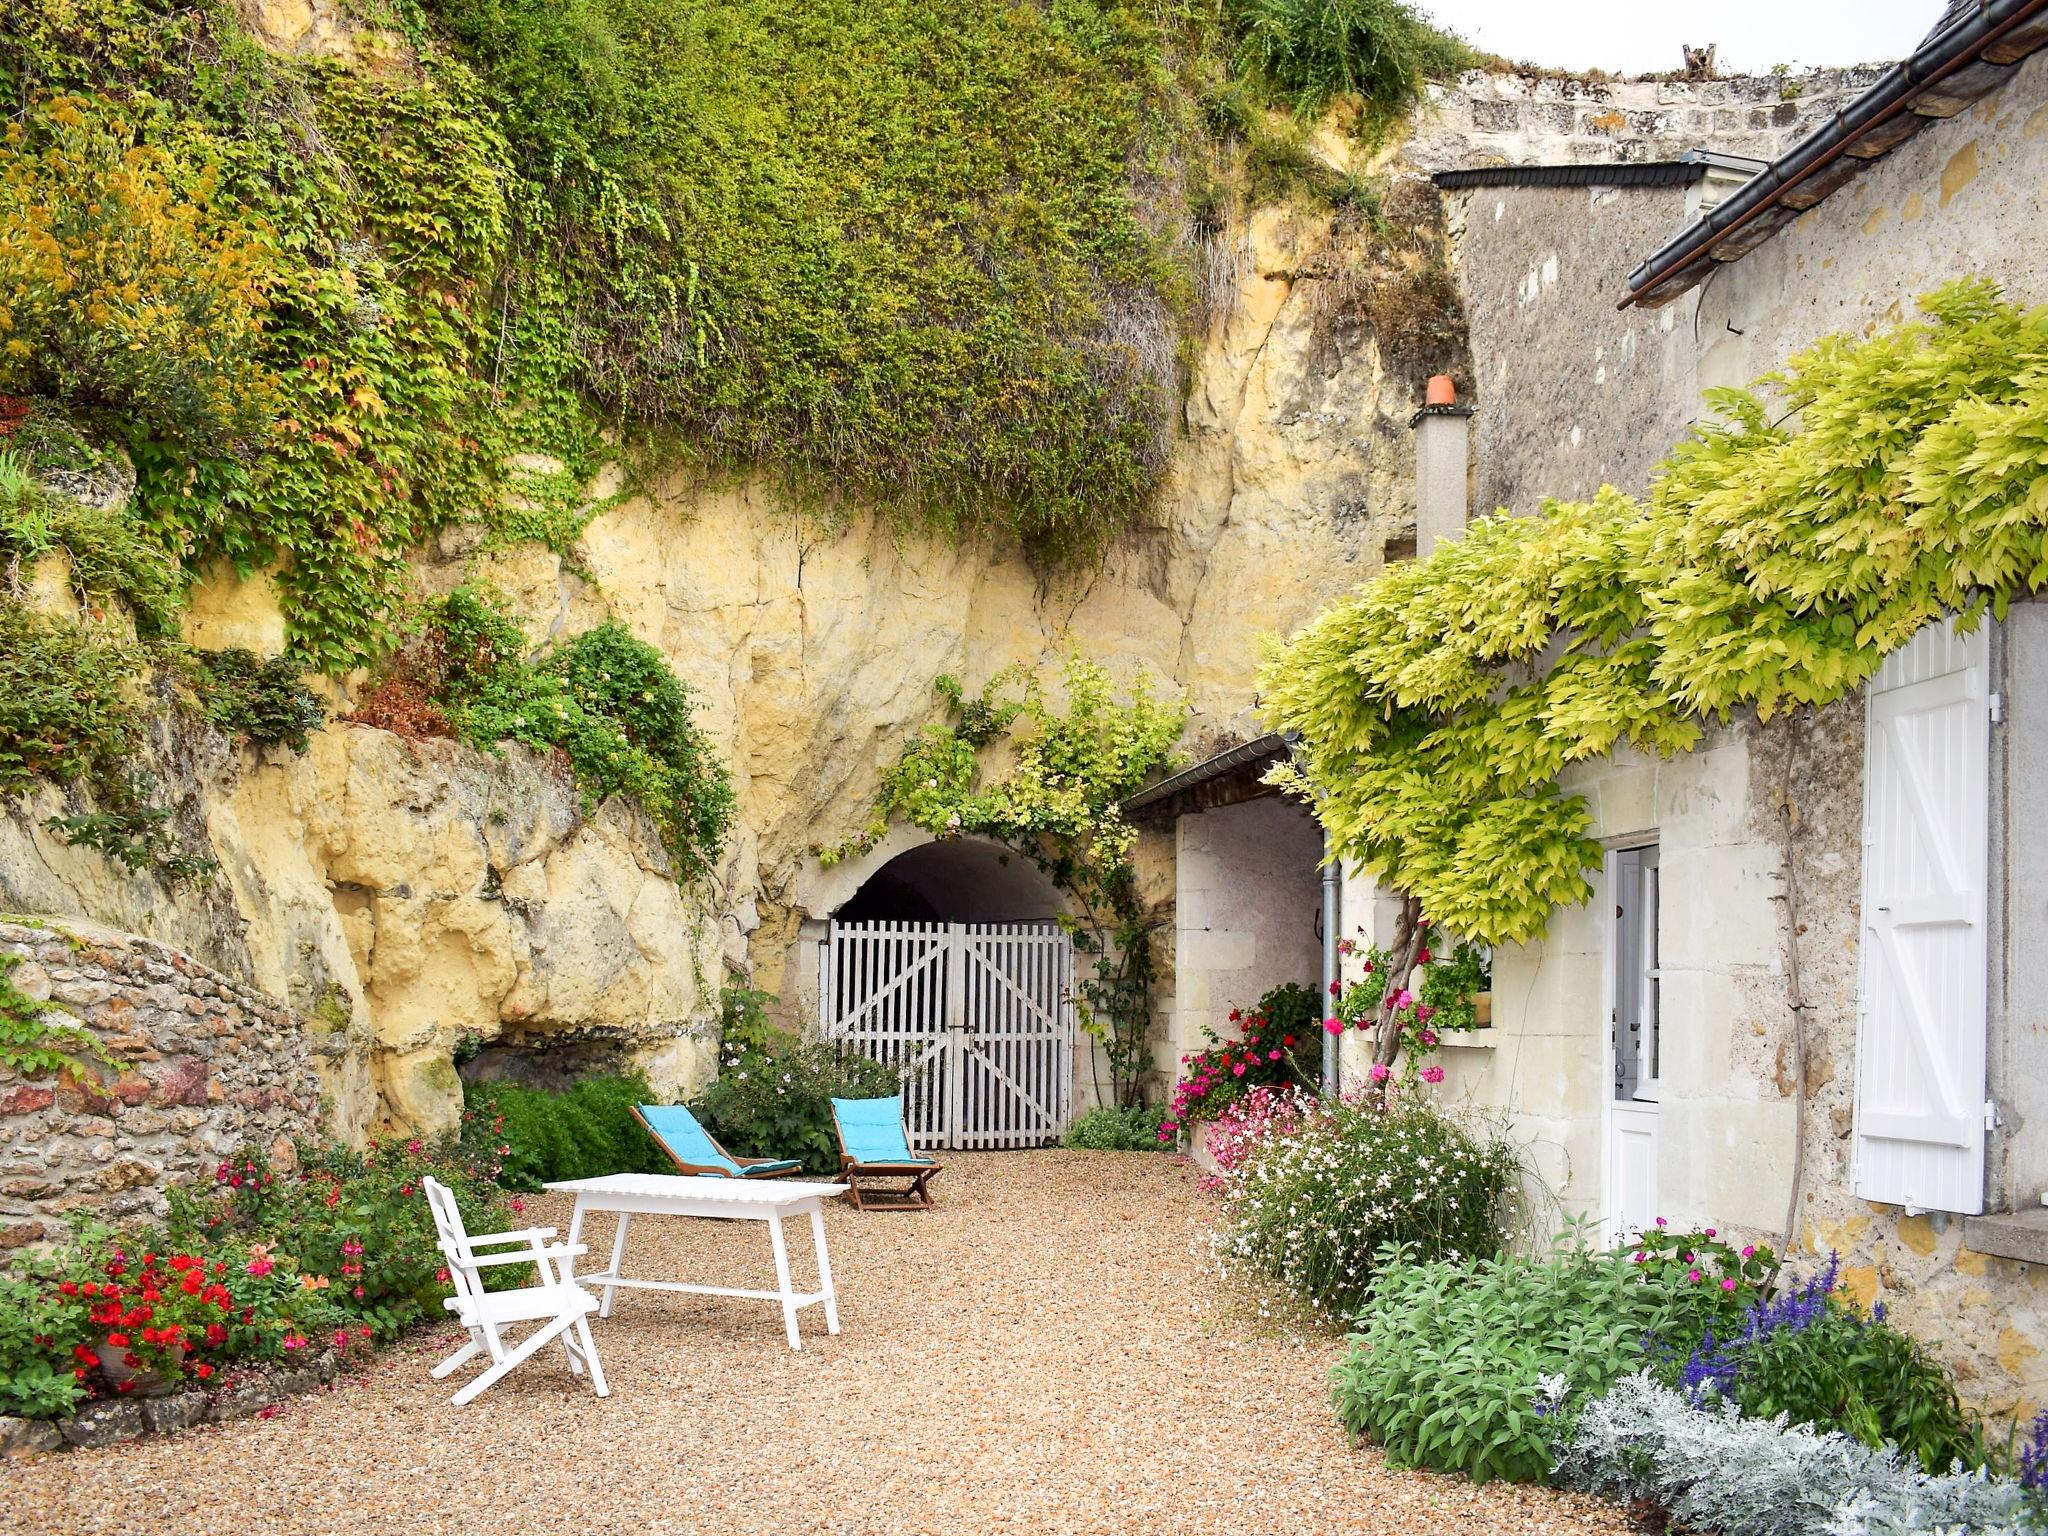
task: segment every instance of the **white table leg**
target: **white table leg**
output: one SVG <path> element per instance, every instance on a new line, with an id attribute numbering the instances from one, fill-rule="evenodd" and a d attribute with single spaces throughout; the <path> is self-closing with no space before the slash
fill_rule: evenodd
<path id="1" fill-rule="evenodd" d="M 836 1302 L 836 1292 L 831 1272 L 824 1223 L 820 1206 L 814 1202 L 809 1211 L 820 1288 L 824 1295 L 823 1304 L 829 1333 L 835 1335 L 841 1332 Z"/>
<path id="2" fill-rule="evenodd" d="M 585 1214 L 585 1205 L 583 1196 L 579 1194 L 576 1199 L 565 1244 L 572 1250 L 578 1245 Z M 575 1261 L 573 1254 L 558 1261 L 565 1282 L 573 1282 Z"/>
<path id="3" fill-rule="evenodd" d="M 801 1350 L 797 1310 L 790 1263 L 780 1212 L 772 1209 L 767 1217 L 777 1272 L 778 1286 L 788 1342 L 793 1350 Z"/>
<path id="4" fill-rule="evenodd" d="M 579 1195 L 575 1204 L 567 1237 L 567 1245 L 572 1251 L 578 1243 L 585 1210 L 583 1200 Z M 583 1375 L 583 1367 L 570 1334 L 565 1332 L 562 1336 L 571 1375 Z M 572 1253 L 557 1261 L 564 1283 L 574 1283 L 574 1257 Z M 544 1283 L 548 1278 L 543 1268 L 542 1279 Z M 493 1359 L 499 1351 L 493 1350 Z"/>
<path id="5" fill-rule="evenodd" d="M 631 1217 L 630 1213 L 622 1211 L 617 1214 L 616 1232 L 608 1272 L 614 1278 L 622 1272 L 622 1264 Z M 602 1303 L 598 1314 L 601 1319 L 611 1317 L 615 1287 L 607 1285 L 602 1288 Z"/>

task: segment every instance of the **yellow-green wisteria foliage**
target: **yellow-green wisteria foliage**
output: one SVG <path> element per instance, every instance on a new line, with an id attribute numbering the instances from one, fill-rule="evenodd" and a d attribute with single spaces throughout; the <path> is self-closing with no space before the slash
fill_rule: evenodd
<path id="1" fill-rule="evenodd" d="M 1988 281 L 1952 282 L 1920 303 L 1926 318 L 1871 337 L 1828 337 L 1750 390 L 1711 392 L 1720 419 L 1671 452 L 1644 502 L 1606 487 L 1590 502 L 1548 502 L 1537 516 L 1483 518 L 1460 540 L 1374 579 L 1268 654 L 1261 680 L 1271 722 L 1300 736 L 1300 766 L 1285 777 L 1314 804 L 1341 852 L 1420 900 L 1428 918 L 1472 939 L 1515 943 L 1541 935 L 1552 909 L 1586 900 L 1600 855 L 1585 802 L 1556 784 L 1566 765 L 1605 756 L 1623 741 L 1664 755 L 1692 747 L 1707 721 L 1827 703 L 1857 688 L 1928 620 L 1952 612 L 1966 625 L 2048 582 L 2048 311 L 2011 306 Z"/>

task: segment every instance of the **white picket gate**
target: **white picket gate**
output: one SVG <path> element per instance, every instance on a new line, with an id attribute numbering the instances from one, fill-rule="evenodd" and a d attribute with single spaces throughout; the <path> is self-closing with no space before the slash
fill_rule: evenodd
<path id="1" fill-rule="evenodd" d="M 1070 938 L 1056 923 L 833 922 L 820 953 L 821 1034 L 904 1071 L 911 1140 L 920 1147 L 987 1149 L 1030 1147 L 1058 1140 L 1070 1120 L 1074 1063 L 1073 962 Z"/>

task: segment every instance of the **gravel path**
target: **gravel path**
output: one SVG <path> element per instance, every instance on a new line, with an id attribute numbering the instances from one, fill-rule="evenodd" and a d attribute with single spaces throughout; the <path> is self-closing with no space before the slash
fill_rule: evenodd
<path id="1" fill-rule="evenodd" d="M 772 1304 L 627 1291 L 597 1335 L 613 1395 L 599 1402 L 550 1349 L 463 1412 L 426 1371 L 455 1341 L 446 1330 L 381 1354 L 364 1380 L 285 1404 L 274 1417 L 0 1467 L 0 1530 L 76 1533 L 153 1530 L 284 1533 L 624 1532 L 658 1536 L 979 1536 L 995 1532 L 1282 1536 L 1346 1532 L 1623 1532 L 1618 1510 L 1533 1489 L 1493 1487 L 1385 1468 L 1375 1453 L 1348 1448 L 1326 1403 L 1326 1374 L 1336 1347 L 1262 1338 L 1224 1308 L 1191 1257 L 1190 1236 L 1210 1208 L 1182 1161 L 1144 1153 L 951 1154 L 933 1213 L 861 1213 L 835 1205 L 827 1220 L 845 1331 L 827 1337 L 819 1308 L 804 1310 L 804 1351 L 788 1351 Z M 642 1220 L 629 1266 L 718 1283 L 773 1286 L 765 1235 L 757 1224 Z M 566 1203 L 543 1196 L 526 1213 L 566 1227 Z M 609 1243 L 609 1219 L 592 1220 L 592 1252 Z M 792 1233 L 803 1277 L 809 1241 Z"/>

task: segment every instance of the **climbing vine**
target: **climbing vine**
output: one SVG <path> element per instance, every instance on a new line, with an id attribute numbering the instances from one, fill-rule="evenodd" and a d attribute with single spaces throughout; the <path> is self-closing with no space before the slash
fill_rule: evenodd
<path id="1" fill-rule="evenodd" d="M 1071 900 L 1066 922 L 1093 975 L 1081 985 L 1082 1026 L 1101 1048 L 1119 1104 L 1134 1106 L 1148 1058 L 1151 988 L 1156 973 L 1150 940 L 1160 921 L 1141 894 L 1133 857 L 1137 830 L 1122 816 L 1121 803 L 1170 758 L 1186 717 L 1179 703 L 1158 699 L 1142 676 L 1121 696 L 1106 669 L 1071 649 L 1064 659 L 1058 703 L 1035 673 L 1009 668 L 973 697 L 954 678 L 942 676 L 934 684 L 947 704 L 947 721 L 927 727 L 908 742 L 882 782 L 871 821 L 855 839 L 815 851 L 824 865 L 873 848 L 897 819 L 944 838 L 978 835 L 1031 859 Z"/>
<path id="2" fill-rule="evenodd" d="M 13 978 L 23 959 L 13 953 L 0 953 L 0 1066 L 28 1078 L 68 1070 L 77 1071 L 86 1057 L 113 1066 L 114 1060 L 93 1033 L 60 1018 L 61 1010 L 26 994 Z"/>
<path id="3" fill-rule="evenodd" d="M 449 734 L 488 751 L 515 740 L 541 752 L 559 751 L 569 763 L 587 810 L 614 794 L 631 796 L 652 818 L 684 881 L 709 872 L 729 834 L 736 804 L 728 769 L 694 722 L 692 696 L 656 649 L 609 622 L 556 645 L 537 660 L 501 594 L 483 584 L 467 584 L 427 608 L 409 644 L 393 658 L 357 719 L 416 735 Z"/>
<path id="4" fill-rule="evenodd" d="M 1750 391 L 1715 391 L 1720 418 L 1671 453 L 1644 502 L 1606 488 L 1590 502 L 1549 502 L 1538 516 L 1482 518 L 1460 540 L 1373 580 L 1270 654 L 1261 679 L 1273 723 L 1300 736 L 1289 786 L 1311 799 L 1340 851 L 1407 896 L 1403 940 L 1412 952 L 1429 922 L 1476 942 L 1521 942 L 1542 934 L 1551 909 L 1587 900 L 1601 855 L 1585 800 L 1559 787 L 1558 774 L 1627 744 L 1663 755 L 1693 747 L 1707 723 L 1750 708 L 1761 718 L 1848 695 L 1927 622 L 1947 613 L 1967 627 L 2048 582 L 2048 310 L 2019 310 L 1986 281 L 1957 281 L 1921 301 L 1925 318 L 1868 338 L 1826 338 Z M 1397 942 L 1393 975 L 1408 974 Z"/>

